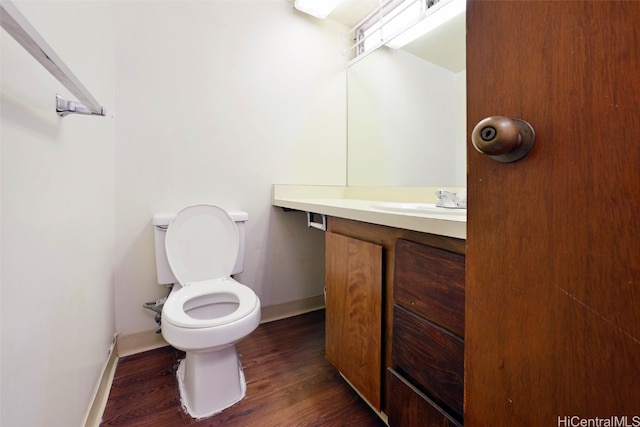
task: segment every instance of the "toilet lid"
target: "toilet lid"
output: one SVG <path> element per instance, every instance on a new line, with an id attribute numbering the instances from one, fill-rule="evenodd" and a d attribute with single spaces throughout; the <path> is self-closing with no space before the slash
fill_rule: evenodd
<path id="1" fill-rule="evenodd" d="M 165 239 L 165 246 L 168 262 L 175 276 L 183 286 L 187 286 L 191 283 L 230 276 L 234 268 L 239 248 L 239 240 L 237 228 L 233 220 L 226 211 L 219 207 L 211 205 L 194 205 L 186 208 L 179 212 L 168 226 Z"/>

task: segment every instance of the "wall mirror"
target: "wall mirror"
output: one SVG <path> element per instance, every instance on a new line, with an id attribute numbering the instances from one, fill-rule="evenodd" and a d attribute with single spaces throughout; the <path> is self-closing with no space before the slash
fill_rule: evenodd
<path id="1" fill-rule="evenodd" d="M 466 186 L 466 108 L 465 13 L 462 14 L 397 50 L 383 46 L 359 60 L 353 62 L 347 69 L 347 186 Z"/>

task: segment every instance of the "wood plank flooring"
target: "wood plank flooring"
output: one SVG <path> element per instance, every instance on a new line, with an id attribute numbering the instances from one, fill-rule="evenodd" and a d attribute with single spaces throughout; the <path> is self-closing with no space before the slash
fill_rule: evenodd
<path id="1" fill-rule="evenodd" d="M 157 427 L 172 426 L 243 426 L 275 427 L 304 426 L 353 426 L 372 427 L 386 426 L 327 361 L 324 355 L 324 309 L 311 313 L 261 325 L 250 335 L 237 345 L 247 381 L 247 396 L 235 405 L 214 416 L 199 420 L 192 419 L 181 407 L 176 376 L 177 362 L 185 356 L 183 352 L 167 347 L 123 358 L 119 361 L 101 426 L 152 426 Z"/>

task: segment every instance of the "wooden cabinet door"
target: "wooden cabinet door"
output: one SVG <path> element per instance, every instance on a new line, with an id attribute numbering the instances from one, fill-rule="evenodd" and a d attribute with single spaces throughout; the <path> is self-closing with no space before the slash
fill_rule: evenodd
<path id="1" fill-rule="evenodd" d="M 498 115 L 527 120 L 536 130 L 536 143 L 529 155 L 514 163 L 498 163 L 468 145 L 468 217 L 466 263 L 465 386 L 465 423 L 466 427 L 558 426 L 590 419 L 627 416 L 630 424 L 640 408 L 640 1 L 469 1 L 467 11 L 467 88 L 468 135 L 481 118 Z"/>
<path id="2" fill-rule="evenodd" d="M 373 407 L 380 410 L 381 393 L 382 321 L 382 246 L 334 233 L 326 232 L 326 357 Z"/>

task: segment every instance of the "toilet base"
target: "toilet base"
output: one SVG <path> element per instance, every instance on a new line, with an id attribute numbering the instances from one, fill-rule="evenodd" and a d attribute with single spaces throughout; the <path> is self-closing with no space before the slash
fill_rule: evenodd
<path id="1" fill-rule="evenodd" d="M 192 353 L 187 351 L 185 359 L 181 361 L 177 371 L 177 375 L 182 405 L 190 416 L 197 419 L 208 417 L 218 413 L 238 402 L 246 395 L 246 384 L 242 367 L 239 361 L 235 344 L 216 351 Z"/>

